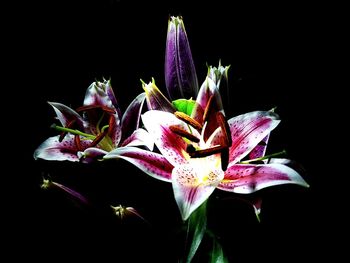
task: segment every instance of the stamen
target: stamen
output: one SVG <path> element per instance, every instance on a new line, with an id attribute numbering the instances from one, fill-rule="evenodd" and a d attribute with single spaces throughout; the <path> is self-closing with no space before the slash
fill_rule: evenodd
<path id="1" fill-rule="evenodd" d="M 217 119 L 223 133 L 224 137 L 224 145 L 228 147 L 229 147 L 232 145 L 232 141 L 230 129 L 225 117 L 222 112 L 217 112 L 216 115 Z"/>
<path id="2" fill-rule="evenodd" d="M 211 109 L 214 96 L 214 95 L 215 94 L 211 95 L 207 103 L 206 107 L 204 111 L 203 118 L 203 123 L 206 122 L 209 116 L 210 110 Z"/>
<path id="3" fill-rule="evenodd" d="M 194 146 L 192 144 L 188 144 L 186 150 L 186 152 L 191 153 L 192 153 L 196 151 Z"/>
<path id="4" fill-rule="evenodd" d="M 105 136 L 107 134 L 107 130 L 104 130 L 102 133 L 98 134 L 91 144 L 90 145 L 89 147 L 93 147 L 97 145 Z"/>
<path id="5" fill-rule="evenodd" d="M 80 107 L 79 107 L 75 110 L 78 112 L 94 109 L 99 109 L 99 108 L 108 113 L 114 114 L 117 112 L 114 109 L 106 106 L 100 105 L 85 105 Z"/>
<path id="6" fill-rule="evenodd" d="M 109 125 L 108 130 L 108 134 L 110 135 L 113 131 L 112 129 L 114 128 L 116 123 L 115 118 L 113 115 L 110 115 L 109 122 L 108 127 Z"/>
<path id="7" fill-rule="evenodd" d="M 219 145 L 212 147 L 207 149 L 197 150 L 193 152 L 189 152 L 189 155 L 193 158 L 200 158 L 209 156 L 215 154 L 220 153 L 227 147 Z"/>
<path id="8" fill-rule="evenodd" d="M 229 163 L 229 148 L 228 147 L 224 148 L 221 152 L 221 167 L 223 171 L 226 171 L 227 168 Z"/>
<path id="9" fill-rule="evenodd" d="M 68 123 L 66 127 L 68 128 L 72 128 L 72 127 L 76 121 L 76 119 L 74 119 L 69 122 Z M 68 132 L 62 132 L 59 137 L 59 142 L 62 142 L 64 138 L 67 133 Z"/>
<path id="10" fill-rule="evenodd" d="M 79 135 L 75 135 L 74 137 L 74 141 L 78 151 L 83 151 L 83 148 L 81 142 L 80 137 Z"/>
<path id="11" fill-rule="evenodd" d="M 186 138 L 190 140 L 191 141 L 198 143 L 200 141 L 197 137 L 183 129 L 174 125 L 170 126 L 169 125 L 169 129 L 174 133 L 178 135 Z"/>
<path id="12" fill-rule="evenodd" d="M 199 131 L 204 127 L 197 121 L 192 118 L 186 114 L 182 112 L 176 111 L 174 114 L 177 118 L 185 122 L 193 127 Z"/>
<path id="13" fill-rule="evenodd" d="M 286 154 L 287 153 L 284 149 L 283 151 L 275 153 L 261 157 L 239 162 L 242 164 L 248 164 L 252 162 L 261 161 L 266 159 L 270 159 L 270 158 Z"/>

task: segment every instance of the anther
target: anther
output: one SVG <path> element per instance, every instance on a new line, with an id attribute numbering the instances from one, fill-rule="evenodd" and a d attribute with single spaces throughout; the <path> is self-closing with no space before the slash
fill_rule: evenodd
<path id="1" fill-rule="evenodd" d="M 108 131 L 107 129 L 105 130 L 101 133 L 96 136 L 96 137 L 89 146 L 90 147 L 94 147 L 104 138 Z"/>
<path id="2" fill-rule="evenodd" d="M 208 119 L 209 115 L 212 105 L 214 97 L 214 93 L 213 95 L 211 95 L 207 103 L 206 107 L 204 111 L 203 118 L 203 123 L 205 123 Z"/>
<path id="3" fill-rule="evenodd" d="M 191 141 L 198 143 L 200 141 L 197 137 L 183 129 L 177 126 L 173 125 L 168 127 L 170 128 L 169 129 L 174 133 L 182 137 L 184 137 L 190 140 Z"/>
<path id="4" fill-rule="evenodd" d="M 105 106 L 101 105 L 85 105 L 80 107 L 79 107 L 75 110 L 78 112 L 89 110 L 95 109 L 99 109 L 99 108 L 106 112 L 111 114 L 115 114 L 116 113 L 115 109 Z"/>
<path id="5" fill-rule="evenodd" d="M 76 119 L 74 119 L 69 122 L 68 123 L 66 127 L 67 128 L 72 128 L 72 127 L 76 121 Z M 59 142 L 62 142 L 64 138 L 67 133 L 68 132 L 62 132 L 59 137 Z"/>
<path id="6" fill-rule="evenodd" d="M 200 123 L 192 118 L 186 114 L 182 112 L 176 111 L 174 114 L 177 118 L 185 122 L 193 127 L 197 130 L 200 131 L 203 127 Z"/>
<path id="7" fill-rule="evenodd" d="M 220 153 L 227 147 L 219 145 L 212 147 L 207 149 L 197 150 L 193 152 L 189 152 L 190 157 L 195 158 L 200 158 L 209 156 L 215 154 Z"/>
<path id="8" fill-rule="evenodd" d="M 229 163 L 229 148 L 227 147 L 225 148 L 221 151 L 221 167 L 223 171 L 226 171 Z"/>
<path id="9" fill-rule="evenodd" d="M 227 122 L 225 117 L 222 112 L 217 112 L 216 115 L 217 119 L 223 133 L 224 137 L 224 145 L 230 147 L 232 144 L 232 140 L 229 126 Z"/>
<path id="10" fill-rule="evenodd" d="M 80 137 L 79 135 L 75 135 L 74 137 L 74 141 L 78 151 L 83 151 L 83 148 L 81 142 Z"/>

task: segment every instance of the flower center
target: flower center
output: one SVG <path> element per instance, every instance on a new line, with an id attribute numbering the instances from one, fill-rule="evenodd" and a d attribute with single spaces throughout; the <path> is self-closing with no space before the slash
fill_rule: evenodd
<path id="1" fill-rule="evenodd" d="M 227 168 L 229 160 L 229 148 L 232 144 L 232 140 L 230 131 L 229 126 L 223 113 L 219 111 L 214 115 L 215 117 L 216 125 L 221 128 L 220 144 L 208 148 L 202 149 L 198 149 L 198 146 L 193 144 L 192 142 L 197 143 L 200 141 L 196 136 L 189 132 L 184 129 L 174 125 L 169 127 L 172 132 L 188 140 L 188 145 L 186 151 L 190 156 L 192 158 L 201 158 L 209 156 L 220 153 L 222 170 L 225 171 Z M 188 124 L 191 132 L 191 126 L 199 132 L 202 132 L 203 127 L 203 123 L 207 123 L 209 120 L 209 112 L 211 109 L 213 99 L 212 95 L 209 100 L 203 116 L 202 123 L 201 123 L 182 112 L 175 112 L 174 115 L 179 119 L 183 121 Z"/>
<path id="2" fill-rule="evenodd" d="M 59 126 L 55 124 L 51 127 L 61 132 L 59 139 L 60 143 L 64 138 L 67 133 L 74 134 L 74 141 L 77 151 L 83 151 L 87 148 L 99 146 L 103 149 L 104 148 L 108 149 L 111 148 L 112 143 L 109 136 L 113 132 L 113 128 L 115 125 L 115 115 L 116 111 L 112 108 L 100 105 L 85 105 L 87 106 L 82 106 L 76 109 L 77 113 L 83 112 L 82 117 L 86 119 L 88 124 L 84 131 L 80 131 L 77 126 L 77 119 L 70 120 L 66 126 L 66 127 Z M 88 144 L 82 144 L 80 140 L 92 140 L 92 142 Z"/>

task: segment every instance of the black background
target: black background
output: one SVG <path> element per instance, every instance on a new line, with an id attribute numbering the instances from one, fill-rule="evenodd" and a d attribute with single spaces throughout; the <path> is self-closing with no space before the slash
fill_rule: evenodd
<path id="1" fill-rule="evenodd" d="M 321 99 L 323 95 L 320 87 L 320 68 L 326 57 L 319 54 L 323 51 L 322 34 L 327 16 L 321 15 L 317 6 L 294 3 L 287 4 L 242 2 L 225 3 L 220 1 L 193 3 L 191 7 L 184 1 L 161 3 L 111 0 L 107 1 L 51 1 L 47 3 L 14 3 L 13 14 L 8 22 L 13 24 L 8 36 L 10 61 L 8 67 L 13 75 L 5 84 L 14 87 L 6 90 L 14 97 L 16 114 L 10 114 L 9 127 L 13 127 L 15 139 L 4 142 L 17 145 L 8 155 L 17 160 L 9 172 L 10 181 L 5 187 L 5 200 L 10 209 L 6 216 L 10 231 L 7 244 L 19 253 L 12 253 L 12 257 L 24 255 L 29 259 L 42 260 L 51 258 L 85 260 L 97 256 L 101 262 L 118 262 L 133 261 L 141 255 L 145 261 L 176 262 L 177 228 L 181 225 L 180 216 L 173 198 L 171 185 L 150 178 L 131 165 L 122 161 L 93 164 L 89 166 L 81 164 L 34 161 L 32 155 L 37 146 L 46 138 L 55 134 L 50 128 L 54 114 L 47 101 L 61 102 L 74 108 L 81 105 L 86 89 L 93 81 L 110 78 L 121 109 L 125 110 L 130 101 L 142 91 L 140 79 L 149 82 L 153 76 L 158 86 L 165 92 L 163 69 L 168 15 L 183 15 L 200 83 L 206 75 L 206 63 L 216 65 L 220 58 L 223 65 L 232 65 L 229 71 L 232 107 L 228 110 L 231 116 L 255 110 L 267 110 L 276 106 L 282 121 L 271 137 L 269 153 L 286 149 L 290 158 L 301 163 L 307 172 L 303 177 L 311 186 L 308 190 L 297 186 L 282 186 L 260 191 L 263 198 L 261 224 L 257 223 L 250 207 L 235 200 L 226 199 L 232 195 L 218 191 L 214 193 L 210 207 L 209 226 L 219 236 L 230 262 L 252 262 L 258 260 L 272 262 L 311 260 L 329 255 L 329 235 L 337 231 L 332 219 L 338 214 L 325 191 L 329 175 L 321 163 L 325 161 L 321 151 L 328 131 L 319 128 L 328 111 Z M 91 201 L 89 207 L 79 204 L 60 191 L 44 191 L 40 189 L 42 175 L 51 175 L 56 181 L 79 191 Z M 133 206 L 150 221 L 149 226 L 135 218 L 120 222 L 110 208 L 111 204 Z M 203 246 L 201 254 L 205 255 L 207 249 Z"/>

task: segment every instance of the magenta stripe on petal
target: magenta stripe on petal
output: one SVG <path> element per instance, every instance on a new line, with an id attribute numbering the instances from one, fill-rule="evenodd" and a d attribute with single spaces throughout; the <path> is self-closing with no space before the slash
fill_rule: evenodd
<path id="1" fill-rule="evenodd" d="M 147 174 L 157 179 L 164 181 L 171 182 L 171 174 L 173 167 L 162 155 L 134 147 L 120 147 L 110 152 L 104 156 L 104 159 L 111 159 L 120 158 L 125 160 L 133 164 Z"/>
<path id="2" fill-rule="evenodd" d="M 232 145 L 230 148 L 230 166 L 236 163 L 239 161 L 255 148 L 258 143 L 262 140 L 279 124 L 278 115 L 272 112 L 268 111 L 257 111 L 238 116 L 233 118 L 228 121 L 230 128 L 232 139 Z"/>
<path id="3" fill-rule="evenodd" d="M 287 184 L 297 184 L 303 186 L 308 187 L 308 185 L 300 175 L 294 170 L 284 165 L 280 164 L 246 165 L 241 164 L 237 164 L 228 168 L 225 172 L 225 176 L 221 183 L 219 184 L 218 188 L 222 190 L 238 193 L 246 194 L 254 192 L 264 188 L 276 185 Z"/>
<path id="4" fill-rule="evenodd" d="M 34 159 L 39 159 L 59 161 L 63 161 L 65 160 L 74 162 L 79 161 L 77 154 L 78 150 L 74 141 L 74 136 L 70 134 L 67 134 L 63 141 L 59 143 L 59 136 L 50 137 L 46 140 L 35 150 L 34 155 Z M 86 148 L 91 141 L 92 140 L 82 140 L 81 143 L 83 148 Z"/>
<path id="5" fill-rule="evenodd" d="M 176 126 L 191 133 L 198 138 L 201 137 L 196 130 L 189 131 L 188 125 L 182 121 L 175 117 L 175 115 L 167 112 L 159 111 L 151 110 L 142 115 L 142 120 L 147 130 L 153 138 L 155 143 L 159 150 L 168 161 L 175 166 L 180 165 L 186 163 L 189 158 L 187 151 L 186 153 L 187 144 L 184 139 L 180 136 L 176 134 L 169 129 L 170 126 Z"/>

